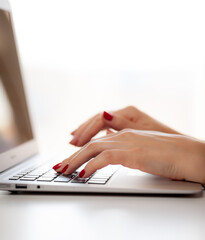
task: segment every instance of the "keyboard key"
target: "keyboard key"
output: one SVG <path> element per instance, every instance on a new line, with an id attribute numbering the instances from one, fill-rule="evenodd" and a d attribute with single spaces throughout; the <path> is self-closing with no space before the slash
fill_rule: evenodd
<path id="1" fill-rule="evenodd" d="M 24 178 L 24 177 L 19 180 L 23 181 L 33 181 L 37 178 Z"/>
<path id="2" fill-rule="evenodd" d="M 64 183 L 68 183 L 71 179 L 66 179 L 68 180 L 64 179 L 56 179 L 58 180 L 54 180 L 54 182 Z"/>
<path id="3" fill-rule="evenodd" d="M 45 177 L 47 178 L 43 177 L 41 177 L 36 180 L 38 181 L 46 182 L 50 182 L 55 178 L 51 178 Z"/>
<path id="4" fill-rule="evenodd" d="M 48 173 L 53 173 L 58 174 L 55 170 L 51 169 L 46 172 Z"/>
<path id="5" fill-rule="evenodd" d="M 32 174 L 28 174 L 23 177 L 31 177 L 31 178 L 35 177 L 36 178 L 41 176 L 42 175 Z"/>
<path id="6" fill-rule="evenodd" d="M 41 176 L 45 177 L 56 177 L 60 175 L 59 173 L 46 173 Z"/>
<path id="7" fill-rule="evenodd" d="M 33 171 L 28 174 L 35 175 L 41 175 L 45 174 L 45 172 L 39 171 Z"/>
<path id="8" fill-rule="evenodd" d="M 78 178 L 73 179 L 71 183 L 85 183 L 90 179 L 88 178 L 80 178 L 76 177 Z"/>
<path id="9" fill-rule="evenodd" d="M 36 174 L 40 175 L 44 174 L 49 171 L 48 167 L 47 169 L 45 168 L 43 169 L 37 169 L 33 171 L 30 172 L 30 174 Z"/>
<path id="10" fill-rule="evenodd" d="M 14 177 L 16 176 L 9 178 L 9 180 L 18 180 L 20 178 L 18 177 Z"/>
<path id="11" fill-rule="evenodd" d="M 30 176 L 26 175 L 21 178 L 29 178 L 27 179 L 32 178 L 37 178 L 39 176 Z"/>
<path id="12" fill-rule="evenodd" d="M 70 179 L 74 177 L 70 175 L 69 175 L 61 175 L 56 178 L 57 179 Z"/>
<path id="13" fill-rule="evenodd" d="M 104 180 L 90 180 L 89 179 L 88 184 L 104 184 L 108 181 Z"/>
<path id="14" fill-rule="evenodd" d="M 72 178 L 79 176 L 78 175 L 78 173 L 71 173 L 73 174 L 63 175 L 70 178 Z"/>
<path id="15" fill-rule="evenodd" d="M 20 175 L 14 175 L 13 178 L 19 178 L 24 176 L 22 175 L 18 176 Z"/>
<path id="16" fill-rule="evenodd" d="M 96 177 L 107 178 L 108 178 L 113 175 L 111 174 L 105 174 L 101 173 L 97 173 L 93 175 Z"/>
<path id="17" fill-rule="evenodd" d="M 39 177 L 44 178 L 53 178 L 53 180 L 56 176 L 43 175 Z"/>
<path id="18" fill-rule="evenodd" d="M 106 180 L 107 180 L 111 177 L 107 177 L 101 176 L 103 177 L 99 176 L 93 176 L 91 179 Z"/>
<path id="19" fill-rule="evenodd" d="M 70 181 L 71 180 L 73 179 L 66 176 L 60 175 L 62 176 L 60 176 L 56 178 L 55 178 L 54 182 L 64 182 L 65 183 Z"/>

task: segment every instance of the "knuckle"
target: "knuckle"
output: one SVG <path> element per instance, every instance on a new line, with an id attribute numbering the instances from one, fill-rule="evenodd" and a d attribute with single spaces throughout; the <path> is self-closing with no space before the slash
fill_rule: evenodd
<path id="1" fill-rule="evenodd" d="M 100 114 L 94 119 L 93 124 L 94 126 L 101 121 L 101 115 Z"/>
<path id="2" fill-rule="evenodd" d="M 94 115 L 94 118 L 100 118 L 101 114 L 102 113 L 96 113 L 98 114 Z"/>
<path id="3" fill-rule="evenodd" d="M 99 121 L 101 118 L 102 113 L 98 113 L 95 118 L 96 121 Z"/>
<path id="4" fill-rule="evenodd" d="M 127 108 L 128 110 L 133 111 L 137 110 L 137 108 L 135 106 L 131 105 L 130 104 Z"/>
<path id="5" fill-rule="evenodd" d="M 95 116 L 90 119 L 92 122 L 95 121 L 93 122 L 98 121 L 99 121 L 101 117 L 102 113 L 96 113 L 98 114 L 94 115 Z"/>

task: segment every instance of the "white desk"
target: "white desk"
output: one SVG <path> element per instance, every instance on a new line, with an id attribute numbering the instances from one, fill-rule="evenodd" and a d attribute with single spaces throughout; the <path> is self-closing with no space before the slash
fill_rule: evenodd
<path id="1" fill-rule="evenodd" d="M 205 240 L 205 194 L 199 198 L 165 197 L 125 196 L 111 196 L 79 195 L 65 195 L 45 194 L 41 195 L 31 194 L 12 194 L 0 191 L 0 240 L 32 240 L 41 239 L 46 240 L 83 239 L 96 240 L 115 239 L 119 240 L 124 239 L 177 240 Z"/>

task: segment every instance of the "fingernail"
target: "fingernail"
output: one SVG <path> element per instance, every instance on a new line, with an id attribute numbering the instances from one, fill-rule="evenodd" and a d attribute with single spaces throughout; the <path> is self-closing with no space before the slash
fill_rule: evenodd
<path id="1" fill-rule="evenodd" d="M 69 165 L 67 164 L 62 170 L 61 172 L 63 173 L 68 169 Z"/>
<path id="2" fill-rule="evenodd" d="M 54 170 L 56 170 L 62 166 L 62 163 L 59 163 L 54 166 L 53 167 Z"/>
<path id="3" fill-rule="evenodd" d="M 84 168 L 79 174 L 79 177 L 82 178 L 84 176 L 85 172 Z"/>
<path id="4" fill-rule="evenodd" d="M 113 115 L 112 115 L 109 113 L 105 111 L 104 110 L 103 116 L 106 120 L 111 121 L 113 119 Z"/>

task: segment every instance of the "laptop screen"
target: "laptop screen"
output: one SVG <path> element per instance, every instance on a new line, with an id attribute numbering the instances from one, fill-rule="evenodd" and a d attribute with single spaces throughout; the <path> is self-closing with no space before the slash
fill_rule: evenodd
<path id="1" fill-rule="evenodd" d="M 25 96 L 20 68 L 17 53 L 13 32 L 10 15 L 10 13 L 6 11 L 0 9 L 0 154 L 5 152 L 26 142 L 32 139 L 33 137 Z"/>

